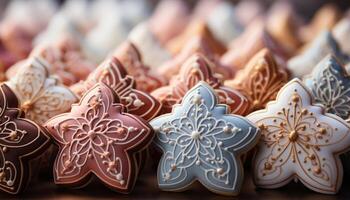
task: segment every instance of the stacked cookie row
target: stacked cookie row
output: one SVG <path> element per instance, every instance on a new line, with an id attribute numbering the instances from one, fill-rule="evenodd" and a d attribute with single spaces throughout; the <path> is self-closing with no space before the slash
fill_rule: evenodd
<path id="1" fill-rule="evenodd" d="M 68 1 L 60 7 L 53 1 L 47 1 L 36 6 L 25 1 L 14 1 L 9 4 L 0 25 L 0 53 L 2 82 L 0 89 L 0 190 L 12 194 L 17 194 L 23 191 L 36 171 L 53 170 L 55 184 L 73 187 L 83 187 L 93 179 L 98 180 L 117 192 L 130 193 L 147 160 L 151 160 L 158 164 L 157 179 L 160 190 L 179 191 L 188 189 L 194 181 L 198 181 L 211 191 L 225 195 L 238 195 L 244 179 L 243 162 L 251 161 L 253 178 L 256 185 L 263 188 L 278 188 L 296 179 L 312 190 L 327 194 L 337 194 L 343 179 L 343 167 L 339 155 L 348 151 L 350 147 L 350 127 L 348 120 L 350 115 L 348 66 L 350 53 L 347 42 L 350 31 L 350 19 L 333 5 L 324 5 L 309 23 L 302 23 L 289 3 L 276 2 L 266 13 L 258 1 L 244 1 L 236 5 L 223 1 L 200 1 L 193 7 L 181 1 L 166 0 L 158 2 L 152 13 L 153 5 L 145 1 Z M 161 150 L 160 162 L 154 147 Z M 344 159 L 343 165 L 348 166 L 348 162 Z M 150 150 L 153 155 L 148 157 Z"/>

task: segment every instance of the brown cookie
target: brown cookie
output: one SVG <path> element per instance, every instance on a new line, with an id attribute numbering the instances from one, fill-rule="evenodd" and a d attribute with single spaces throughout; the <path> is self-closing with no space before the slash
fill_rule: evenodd
<path id="1" fill-rule="evenodd" d="M 133 77 L 128 75 L 125 69 L 122 65 L 117 58 L 112 57 L 112 58 L 106 60 L 91 73 L 86 80 L 78 83 L 72 86 L 71 88 L 77 95 L 81 97 L 86 91 L 93 87 L 96 83 L 100 82 L 104 83 L 110 87 L 117 93 L 120 98 L 122 104 L 127 108 L 127 112 L 141 117 L 146 120 L 149 120 L 157 116 L 161 108 L 161 104 L 154 98 L 146 93 L 136 89 L 136 83 Z"/>
<path id="2" fill-rule="evenodd" d="M 225 85 L 229 87 L 237 89 L 239 91 L 247 97 L 250 104 L 250 112 L 256 110 L 264 108 L 266 104 L 270 101 L 275 99 L 277 93 L 284 84 L 288 82 L 288 75 L 287 71 L 283 67 L 278 65 L 272 53 L 267 49 L 263 49 L 256 54 L 248 63 L 245 68 L 239 71 L 234 79 L 225 81 Z"/>
<path id="3" fill-rule="evenodd" d="M 241 94 L 237 91 L 233 89 L 223 86 L 219 79 L 215 77 L 211 70 L 214 67 L 211 67 L 212 63 L 204 56 L 200 54 L 195 54 L 191 57 L 183 64 L 179 75 L 173 78 L 168 86 L 165 86 L 154 91 L 151 94 L 163 104 L 162 109 L 162 113 L 168 113 L 172 111 L 173 105 L 178 104 L 182 101 L 182 99 L 186 92 L 196 85 L 198 82 L 203 81 L 208 83 L 216 92 L 219 98 L 219 102 L 223 104 L 227 104 L 230 108 L 232 113 L 244 115 L 248 111 L 249 105 L 247 99 Z"/>
<path id="4" fill-rule="evenodd" d="M 18 107 L 19 102 L 16 96 L 6 84 L 2 84 L 0 87 L 0 139 L 0 190 L 12 194 L 17 194 L 23 191 L 28 184 L 33 173 L 30 163 L 32 164 L 31 160 L 36 158 L 41 155 L 47 148 L 50 143 L 50 137 L 42 130 L 40 126 L 29 120 L 24 118 L 24 113 Z"/>

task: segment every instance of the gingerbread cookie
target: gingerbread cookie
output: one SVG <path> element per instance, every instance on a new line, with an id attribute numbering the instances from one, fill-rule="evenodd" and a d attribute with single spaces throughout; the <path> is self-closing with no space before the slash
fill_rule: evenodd
<path id="1" fill-rule="evenodd" d="M 264 108 L 266 104 L 270 101 L 275 99 L 277 93 L 284 84 L 288 82 L 288 74 L 285 69 L 277 64 L 273 55 L 268 49 L 263 49 L 256 54 L 242 70 L 238 71 L 236 77 L 232 80 L 225 81 L 225 85 L 236 89 L 246 96 L 249 102 L 250 106 L 250 111 L 252 111 Z"/>
<path id="2" fill-rule="evenodd" d="M 258 129 L 243 117 L 236 115 L 231 115 L 227 106 L 222 104 L 218 104 L 218 99 L 215 91 L 206 83 L 201 81 L 186 93 L 181 104 L 173 107 L 172 113 L 159 116 L 150 122 L 153 128 L 156 132 L 155 143 L 163 152 L 158 169 L 158 182 L 159 186 L 162 190 L 173 191 L 179 191 L 187 189 L 193 182 L 197 180 L 207 188 L 216 193 L 227 195 L 238 195 L 243 182 L 243 167 L 239 156 L 248 151 L 258 142 L 259 134 Z"/>
<path id="3" fill-rule="evenodd" d="M 257 153 L 254 159 L 253 164 L 254 179 L 256 186 L 264 188 L 276 188 L 284 186 L 293 180 L 300 180 L 306 187 L 317 192 L 328 194 L 333 194 L 337 193 L 341 185 L 343 176 L 343 169 L 338 155 L 350 148 L 350 126 L 338 116 L 332 114 L 324 113 L 324 108 L 313 104 L 312 95 L 299 79 L 293 79 L 282 88 L 278 94 L 276 101 L 272 101 L 267 105 L 265 110 L 260 110 L 250 114 L 246 117 L 253 122 L 260 128 L 262 136 L 257 148 Z"/>
<path id="4" fill-rule="evenodd" d="M 59 80 L 49 75 L 47 68 L 49 68 L 48 63 L 41 59 L 36 57 L 27 59 L 16 75 L 6 82 L 16 95 L 19 101 L 19 106 L 25 113 L 26 118 L 30 119 L 40 124 L 42 124 L 55 115 L 68 111 L 73 103 L 78 100 L 74 93 L 61 84 Z"/>
<path id="5" fill-rule="evenodd" d="M 138 168 L 135 155 L 147 147 L 152 140 L 153 136 L 152 128 L 142 119 L 131 114 L 125 113 L 125 107 L 121 104 L 117 95 L 112 89 L 103 83 L 98 83 L 86 92 L 78 104 L 73 104 L 71 111 L 67 113 L 56 116 L 46 123 L 46 127 L 54 139 L 60 150 L 56 158 L 54 166 L 54 179 L 56 184 L 62 185 L 83 186 L 87 184 L 93 174 L 102 182 L 112 189 L 122 193 L 128 193 L 132 190 L 137 178 Z"/>
<path id="6" fill-rule="evenodd" d="M 288 60 L 287 66 L 293 76 L 300 78 L 307 75 L 311 73 L 313 69 L 326 55 L 331 54 L 335 55 L 341 62 L 346 63 L 349 61 L 348 56 L 343 53 L 340 48 L 337 42 L 334 38 L 331 32 L 327 31 L 323 31 L 310 43 L 302 53 Z"/>
<path id="7" fill-rule="evenodd" d="M 110 87 L 117 93 L 120 98 L 122 104 L 127 108 L 127 112 L 132 114 L 137 115 L 147 120 L 154 118 L 159 112 L 161 108 L 161 104 L 154 98 L 148 94 L 139 90 L 135 89 L 136 87 L 135 79 L 131 76 L 129 76 L 121 63 L 116 58 L 112 57 L 113 58 L 108 59 L 95 69 L 88 77 L 85 81 L 76 84 L 71 87 L 72 91 L 80 97 L 88 90 L 92 87 L 98 82 L 102 82 Z"/>
<path id="8" fill-rule="evenodd" d="M 195 86 L 198 82 L 203 81 L 207 82 L 211 87 L 213 87 L 219 98 L 219 102 L 228 105 L 231 109 L 232 113 L 241 115 L 246 114 L 249 108 L 249 104 L 246 98 L 239 92 L 233 89 L 223 86 L 220 80 L 214 76 L 211 70 L 214 67 L 211 67 L 212 63 L 210 61 L 200 54 L 195 54 L 187 60 L 183 65 L 179 74 L 179 75 L 173 78 L 168 86 L 165 86 L 154 91 L 151 94 L 162 103 L 162 112 L 167 113 L 171 112 L 173 105 L 180 103 L 183 97 L 191 88 Z"/>
<path id="9" fill-rule="evenodd" d="M 113 54 L 118 60 L 122 63 L 129 75 L 133 76 L 136 82 L 136 89 L 140 90 L 144 92 L 150 92 L 160 87 L 164 84 L 165 80 L 158 77 L 151 72 L 150 68 L 143 63 L 141 54 L 138 50 L 135 45 L 128 41 L 126 41 L 117 48 Z"/>
<path id="10" fill-rule="evenodd" d="M 16 96 L 6 84 L 2 84 L 0 87 L 0 139 L 0 190 L 12 194 L 17 194 L 23 191 L 29 183 L 33 173 L 31 165 L 32 164 L 31 160 L 36 158 L 41 155 L 46 150 L 50 143 L 50 138 L 41 128 L 41 127 L 32 121 L 24 118 L 24 113 L 19 108 L 19 101 Z"/>

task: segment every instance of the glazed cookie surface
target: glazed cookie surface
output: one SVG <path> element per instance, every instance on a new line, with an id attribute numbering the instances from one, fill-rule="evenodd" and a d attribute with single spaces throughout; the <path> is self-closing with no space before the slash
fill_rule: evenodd
<path id="1" fill-rule="evenodd" d="M 329 55 L 322 59 L 319 63 L 315 68 L 310 76 L 307 77 L 304 81 L 307 87 L 311 90 L 314 97 L 316 103 L 320 103 L 325 106 L 326 112 L 334 114 L 344 119 L 348 119 L 350 112 L 350 78 L 345 69 L 334 56 Z"/>
<path id="2" fill-rule="evenodd" d="M 101 181 L 109 187 L 119 192 L 126 193 L 131 192 L 136 180 L 138 172 L 138 165 L 135 156 L 135 154 L 146 148 L 154 136 L 151 127 L 143 120 L 137 116 L 125 113 L 125 107 L 119 102 L 119 98 L 113 90 L 102 82 L 92 87 L 82 98 L 78 104 L 73 104 L 71 111 L 67 113 L 56 116 L 46 123 L 46 127 L 54 139 L 60 150 L 56 158 L 54 166 L 54 179 L 56 184 L 78 186 L 83 186 L 87 184 L 93 173 Z"/>
<path id="3" fill-rule="evenodd" d="M 159 164 L 158 171 L 158 183 L 161 190 L 176 191 L 186 190 L 193 182 L 197 180 L 207 188 L 216 193 L 227 195 L 238 195 L 243 181 L 243 167 L 239 156 L 254 147 L 259 137 L 259 132 L 256 127 L 243 117 L 236 115 L 230 115 L 228 107 L 222 104 L 218 104 L 218 98 L 213 90 L 207 83 L 200 81 L 197 85 L 187 92 L 183 99 L 182 103 L 174 106 L 172 113 L 159 116 L 150 122 L 156 133 L 155 144 L 163 151 L 163 155 Z"/>
<path id="4" fill-rule="evenodd" d="M 85 81 L 76 84 L 71 87 L 72 91 L 79 96 L 82 96 L 83 94 L 97 83 L 102 82 L 112 88 L 117 94 L 120 98 L 121 102 L 127 109 L 129 113 L 137 115 L 147 120 L 154 118 L 159 112 L 161 108 L 161 104 L 154 98 L 150 95 L 146 93 L 136 89 L 136 83 L 133 77 L 128 75 L 122 64 L 116 58 L 112 57 L 112 58 L 106 60 L 91 73 Z"/>
<path id="5" fill-rule="evenodd" d="M 6 84 L 2 84 L 0 87 L 0 190 L 12 194 L 17 194 L 23 191 L 28 184 L 33 173 L 32 172 L 29 161 L 41 155 L 49 145 L 50 138 L 41 128 L 40 126 L 29 120 L 24 118 L 24 114 L 18 107 L 18 100 L 16 96 Z"/>
<path id="6" fill-rule="evenodd" d="M 350 148 L 350 129 L 348 124 L 338 116 L 331 114 L 325 114 L 323 107 L 317 106 L 312 103 L 312 96 L 299 79 L 293 79 L 282 88 L 278 94 L 276 101 L 269 102 L 265 110 L 260 110 L 250 114 L 246 117 L 257 125 L 261 131 L 261 137 L 253 163 L 254 180 L 257 186 L 265 188 L 276 188 L 281 187 L 293 180 L 300 180 L 306 187 L 317 192 L 328 194 L 333 194 L 337 193 L 341 185 L 343 177 L 343 169 L 338 154 Z"/>
<path id="7" fill-rule="evenodd" d="M 284 84 L 288 82 L 288 74 L 286 70 L 282 66 L 278 65 L 273 55 L 269 50 L 265 48 L 257 53 L 248 63 L 245 68 L 237 72 L 236 78 L 229 80 L 225 81 L 225 85 L 236 89 L 246 96 L 250 104 L 250 111 L 252 111 L 264 108 L 267 103 L 271 100 L 274 100 L 279 90 Z"/>
<path id="8" fill-rule="evenodd" d="M 174 77 L 170 82 L 169 86 L 165 86 L 158 89 L 152 92 L 151 94 L 162 103 L 162 113 L 170 113 L 174 104 L 180 103 L 184 95 L 194 86 L 201 81 L 205 81 L 212 87 L 213 87 L 219 98 L 219 103 L 227 104 L 230 108 L 232 113 L 237 114 L 244 115 L 249 108 L 249 104 L 246 98 L 239 92 L 231 88 L 223 86 L 221 82 L 211 70 L 214 67 L 211 67 L 212 63 L 204 56 L 200 54 L 194 54 L 184 63 L 178 76 Z"/>
<path id="9" fill-rule="evenodd" d="M 5 83 L 14 91 L 19 101 L 20 108 L 25 112 L 26 118 L 30 119 L 40 124 L 42 124 L 55 115 L 68 111 L 71 105 L 77 101 L 78 99 L 74 93 L 62 84 L 57 78 L 50 76 L 47 68 L 49 67 L 45 61 L 37 57 L 33 57 L 28 59 L 14 77 Z"/>

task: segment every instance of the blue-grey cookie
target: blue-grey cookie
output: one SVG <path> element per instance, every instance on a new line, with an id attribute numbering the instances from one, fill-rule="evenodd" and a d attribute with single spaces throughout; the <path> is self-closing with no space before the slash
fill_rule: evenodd
<path id="1" fill-rule="evenodd" d="M 305 77 L 304 81 L 306 85 L 311 91 L 314 98 L 315 102 L 324 105 L 326 112 L 330 113 L 335 114 L 344 119 L 348 119 L 350 114 L 350 78 L 345 69 L 335 56 L 329 54 L 320 61 L 314 69 L 310 76 Z"/>
<path id="2" fill-rule="evenodd" d="M 237 195 L 241 188 L 243 182 L 244 172 L 240 156 L 254 147 L 258 141 L 260 134 L 259 129 L 245 118 L 241 116 L 230 114 L 228 106 L 222 104 L 218 104 L 218 98 L 212 88 L 206 83 L 202 81 L 189 90 L 184 97 L 181 104 L 174 105 L 172 113 L 162 115 L 152 120 L 150 123 L 156 133 L 155 144 L 164 152 L 158 167 L 158 182 L 160 189 L 168 191 L 182 191 L 187 189 L 193 182 L 198 181 L 211 191 L 217 193 L 225 195 Z"/>

